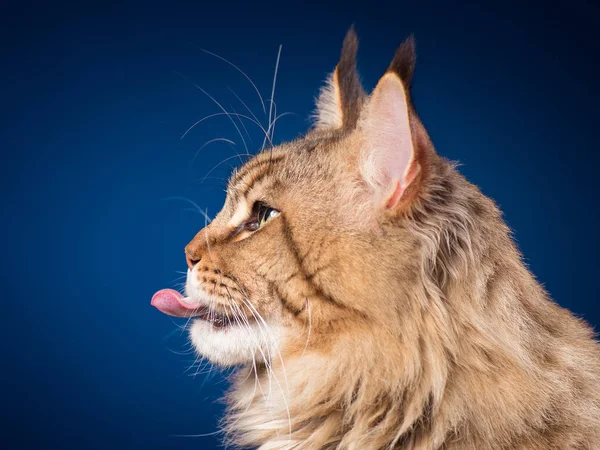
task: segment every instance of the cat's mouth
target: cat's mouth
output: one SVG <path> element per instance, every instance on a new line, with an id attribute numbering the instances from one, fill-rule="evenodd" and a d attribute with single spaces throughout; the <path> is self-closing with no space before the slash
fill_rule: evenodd
<path id="1" fill-rule="evenodd" d="M 184 296 L 178 292 L 172 289 L 162 289 L 154 294 L 150 304 L 165 314 L 176 317 L 195 318 L 208 322 L 216 329 L 231 327 L 236 324 L 235 318 L 215 310 L 199 302 Z"/>

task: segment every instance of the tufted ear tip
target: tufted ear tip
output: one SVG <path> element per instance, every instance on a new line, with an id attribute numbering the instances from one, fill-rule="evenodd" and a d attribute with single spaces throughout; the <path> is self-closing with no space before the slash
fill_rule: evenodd
<path id="1" fill-rule="evenodd" d="M 329 76 L 325 85 L 322 89 L 317 100 L 316 119 L 315 128 L 320 129 L 351 129 L 356 126 L 362 105 L 366 96 L 361 84 L 357 69 L 358 37 L 352 25 L 345 36 L 339 61 L 334 70 Z"/>
<path id="2" fill-rule="evenodd" d="M 351 69 L 356 68 L 356 62 L 358 50 L 358 37 L 355 30 L 354 25 L 352 25 L 347 32 L 343 42 L 342 49 L 339 62 L 338 67 L 342 66 L 346 69 Z"/>
<path id="3" fill-rule="evenodd" d="M 410 35 L 397 49 L 395 53 L 392 61 L 388 69 L 389 72 L 393 72 L 397 74 L 407 88 L 410 87 L 416 62 L 416 51 L 414 35 Z"/>

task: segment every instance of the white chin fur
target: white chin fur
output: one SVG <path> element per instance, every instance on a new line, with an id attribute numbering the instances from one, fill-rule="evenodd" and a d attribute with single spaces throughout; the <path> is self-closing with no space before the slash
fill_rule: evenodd
<path id="1" fill-rule="evenodd" d="M 195 319 L 190 329 L 190 338 L 198 354 L 206 358 L 211 362 L 219 365 L 228 366 L 249 363 L 254 360 L 258 362 L 268 362 L 275 355 L 282 336 L 281 327 L 269 324 L 267 328 L 261 320 L 260 325 L 254 323 L 249 326 L 236 324 L 224 328 L 216 329 L 209 323 L 201 319 Z M 204 304 L 211 304 L 211 298 L 203 290 L 194 272 L 188 269 L 186 287 L 186 295 Z"/>
<path id="2" fill-rule="evenodd" d="M 258 362 L 268 362 L 276 354 L 281 335 L 279 327 L 269 325 L 269 331 L 265 330 L 264 324 L 260 328 L 255 324 L 249 328 L 236 325 L 221 329 L 216 329 L 209 323 L 200 319 L 195 319 L 190 329 L 190 338 L 198 354 L 206 358 L 213 363 L 225 366 L 229 366 L 253 362 L 253 358 Z"/>

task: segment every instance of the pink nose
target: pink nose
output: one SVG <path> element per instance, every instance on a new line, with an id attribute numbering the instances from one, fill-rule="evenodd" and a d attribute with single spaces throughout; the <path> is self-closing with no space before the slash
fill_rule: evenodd
<path id="1" fill-rule="evenodd" d="M 200 258 L 193 255 L 190 255 L 187 251 L 186 254 L 186 261 L 188 266 L 191 271 L 195 265 L 199 262 L 200 262 Z"/>

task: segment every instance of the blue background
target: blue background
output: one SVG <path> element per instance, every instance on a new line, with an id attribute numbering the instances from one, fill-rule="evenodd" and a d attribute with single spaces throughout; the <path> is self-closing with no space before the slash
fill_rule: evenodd
<path id="1" fill-rule="evenodd" d="M 200 182 L 214 165 L 246 149 L 227 117 L 210 118 L 180 139 L 193 122 L 220 109 L 194 86 L 199 85 L 229 109 L 248 114 L 228 88 L 232 88 L 265 123 L 261 105 L 252 87 L 239 72 L 200 48 L 220 54 L 245 70 L 268 100 L 279 43 L 283 45 L 275 98 L 279 112 L 294 112 L 277 122 L 275 141 L 289 140 L 304 131 L 320 83 L 336 63 L 345 30 L 354 22 L 361 39 L 359 65 L 366 87 L 371 89 L 388 64 L 398 43 L 414 31 L 419 54 L 414 89 L 414 101 L 440 153 L 462 163 L 461 171 L 501 205 L 532 270 L 557 301 L 594 324 L 600 323 L 597 291 L 600 248 L 598 204 L 598 47 L 599 9 L 591 1 L 573 0 L 566 6 L 500 3 L 446 7 L 444 2 L 397 2 L 392 8 L 367 2 L 323 6 L 282 2 L 268 4 L 222 2 L 162 5 L 102 2 L 101 6 L 23 3 L 4 8 L 0 34 L 3 46 L 0 119 L 2 240 L 2 369 L 2 441 L 13 441 L 11 448 L 180 448 L 209 449 L 219 447 L 216 436 L 186 438 L 175 435 L 212 433 L 223 410 L 217 398 L 226 386 L 222 373 L 198 374 L 178 323 L 149 307 L 150 296 L 160 288 L 176 286 L 185 267 L 183 247 L 205 221 L 181 196 L 216 214 L 223 199 L 224 181 L 236 160 L 228 160 Z M 259 129 L 245 120 L 248 133 L 238 124 L 251 153 L 262 143 Z M 236 141 L 235 148 L 222 141 L 213 142 L 193 157 L 202 144 L 217 137 Z"/>

